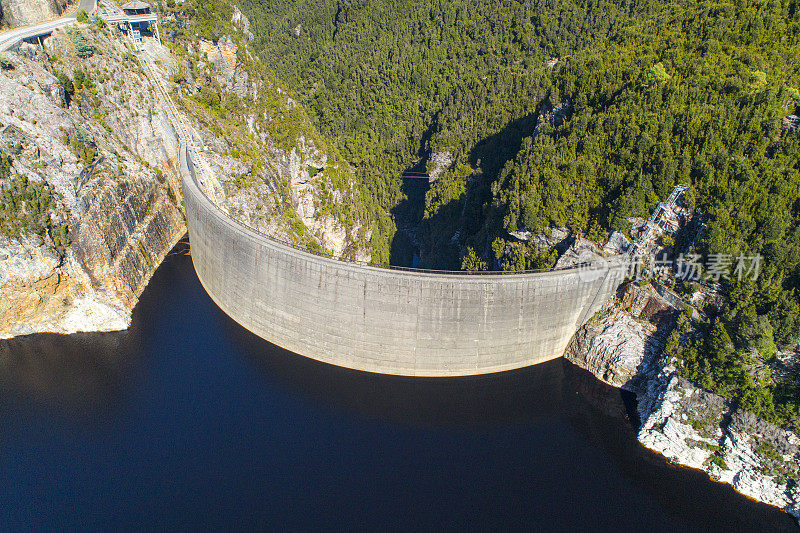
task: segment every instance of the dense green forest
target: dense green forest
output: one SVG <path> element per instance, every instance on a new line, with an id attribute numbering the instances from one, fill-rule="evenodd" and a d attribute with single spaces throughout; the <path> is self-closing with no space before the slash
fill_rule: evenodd
<path id="1" fill-rule="evenodd" d="M 451 178 L 461 183 L 437 185 L 442 194 L 432 193 L 426 218 L 429 267 L 458 268 L 460 250 L 437 245 L 437 241 L 448 241 L 461 222 L 437 210 L 454 200 L 454 193 L 471 197 L 472 202 L 465 217 L 473 230 L 482 226 L 482 205 L 486 197 L 488 179 L 481 180 L 481 190 L 467 191 L 465 185 L 472 171 L 495 175 L 517 151 L 521 138 L 531 134 L 533 117 L 553 84 L 544 65 L 547 59 L 607 41 L 609 35 L 624 28 L 632 14 L 650 11 L 651 0 L 620 3 L 605 0 L 570 4 L 566 10 L 564 2 L 410 1 L 401 2 L 299 1 L 276 2 L 244 0 L 262 58 L 315 113 L 322 133 L 337 140 L 342 153 L 359 171 L 372 199 L 387 213 L 397 214 L 403 194 L 399 175 L 432 151 L 451 150 L 462 165 Z M 388 263 L 395 230 L 392 220 L 380 216 L 373 237 L 374 260 Z"/>
<path id="2" fill-rule="evenodd" d="M 553 252 L 532 246 L 506 247 L 511 230 L 543 231 L 561 225 L 601 243 L 611 229 L 630 233 L 629 217 L 643 217 L 680 182 L 693 185 L 684 201 L 701 212 L 706 228 L 692 252 L 765 256 L 758 280 L 724 281 L 725 303 L 703 309 L 708 321 L 698 326 L 682 316 L 665 352 L 689 377 L 707 389 L 736 398 L 743 407 L 771 419 L 800 426 L 800 393 L 797 377 L 768 375 L 776 350 L 794 346 L 800 336 L 800 229 L 800 141 L 796 130 L 784 127 L 783 117 L 799 113 L 800 0 L 755 0 L 736 3 L 692 0 L 440 1 L 240 0 L 255 35 L 253 46 L 262 60 L 306 105 L 323 136 L 335 143 L 366 189 L 363 210 L 373 214 L 373 257 L 378 263 L 390 260 L 399 222 L 411 220 L 424 249 L 421 267 L 530 269 L 553 264 Z M 400 177 L 405 169 L 419 169 L 436 152 L 452 153 L 452 164 L 424 195 L 424 205 L 411 205 L 412 193 Z M 559 120 L 540 120 L 554 109 Z M 690 252 L 681 241 L 674 251 Z"/>

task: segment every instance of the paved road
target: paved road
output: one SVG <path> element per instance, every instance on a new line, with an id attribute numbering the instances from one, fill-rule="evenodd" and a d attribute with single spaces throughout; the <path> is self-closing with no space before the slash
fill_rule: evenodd
<path id="1" fill-rule="evenodd" d="M 30 26 L 20 28 L 16 28 L 0 34 L 0 52 L 6 51 L 14 46 L 23 39 L 52 32 L 54 29 L 68 25 L 76 22 L 75 16 L 66 16 L 54 20 Z M 78 9 L 90 13 L 96 10 L 96 0 L 79 0 Z"/>

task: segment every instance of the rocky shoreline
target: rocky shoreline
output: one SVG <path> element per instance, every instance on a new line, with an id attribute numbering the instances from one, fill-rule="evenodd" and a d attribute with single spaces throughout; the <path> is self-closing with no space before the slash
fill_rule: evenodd
<path id="1" fill-rule="evenodd" d="M 146 76 L 121 43 L 94 25 L 81 25 L 79 31 L 90 37 L 96 52 L 89 58 L 78 57 L 70 36 L 59 29 L 43 41 L 43 48 L 25 43 L 4 56 L 10 64 L 0 75 L 0 148 L 6 170 L 0 174 L 3 214 L 0 235 L 0 339 L 43 332 L 67 334 L 82 331 L 108 331 L 128 328 L 132 310 L 158 265 L 185 233 L 177 170 L 178 140 Z"/>
<path id="2" fill-rule="evenodd" d="M 643 446 L 661 454 L 670 462 L 704 471 L 714 480 L 730 484 L 735 490 L 751 498 L 781 508 L 800 521 L 800 438 L 797 434 L 736 408 L 730 400 L 700 389 L 686 379 L 672 366 L 663 364 L 659 358 L 665 342 L 664 312 L 670 307 L 649 287 L 644 289 L 636 288 L 634 301 L 626 310 L 617 302 L 596 316 L 577 332 L 565 354 L 569 361 L 591 372 L 601 381 L 634 393 L 637 399 L 639 419 L 638 440 Z M 654 314 L 649 314 L 654 308 L 663 310 Z"/>
<path id="3" fill-rule="evenodd" d="M 351 170 L 323 141 L 297 103 L 266 74 L 248 73 L 247 66 L 254 67 L 248 20 L 235 9 L 228 30 L 242 33 L 235 43 L 227 34 L 216 44 L 191 35 L 192 21 L 164 15 L 164 38 L 180 45 L 171 49 L 148 37 L 135 52 L 116 29 L 90 21 L 54 31 L 38 45 L 23 43 L 3 55 L 5 64 L 0 77 L 0 339 L 45 332 L 66 334 L 84 331 L 110 331 L 128 328 L 134 306 L 156 268 L 186 231 L 178 166 L 179 141 L 153 77 L 173 92 L 192 135 L 204 146 L 195 162 L 210 197 L 240 222 L 277 238 L 354 260 L 369 261 L 371 229 L 360 222 L 355 209 L 343 209 L 358 192 Z M 249 112 L 241 124 L 229 121 L 200 103 L 200 90 L 214 88 L 247 102 Z M 275 140 L 273 121 L 281 120 L 294 129 L 280 142 Z M 77 53 L 75 34 L 90 44 L 90 53 Z"/>

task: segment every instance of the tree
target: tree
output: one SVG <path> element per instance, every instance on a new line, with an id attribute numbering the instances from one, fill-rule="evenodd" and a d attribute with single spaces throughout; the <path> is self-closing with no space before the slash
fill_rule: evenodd
<path id="1" fill-rule="evenodd" d="M 467 247 L 467 252 L 462 259 L 461 268 L 463 270 L 472 272 L 488 270 L 488 267 L 484 259 L 478 256 L 472 247 Z"/>

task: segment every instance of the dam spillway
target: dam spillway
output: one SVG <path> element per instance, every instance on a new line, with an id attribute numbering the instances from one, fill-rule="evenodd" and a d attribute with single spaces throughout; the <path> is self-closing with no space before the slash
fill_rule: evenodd
<path id="1" fill-rule="evenodd" d="M 575 332 L 612 297 L 627 269 L 622 259 L 588 267 L 530 273 L 509 274 L 495 273 L 476 275 L 383 268 L 332 259 L 281 243 L 234 220 L 206 196 L 198 183 L 186 147 L 182 145 L 180 166 L 192 258 L 197 275 L 208 294 L 225 313 L 251 332 L 287 350 L 325 363 L 371 372 L 400 375 L 437 377 L 482 374 L 524 367 L 560 357 Z"/>

